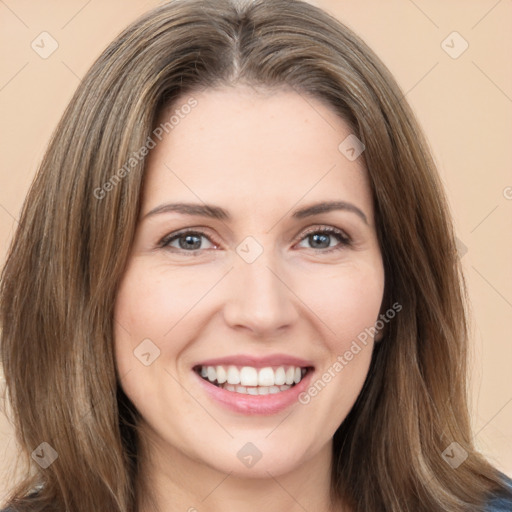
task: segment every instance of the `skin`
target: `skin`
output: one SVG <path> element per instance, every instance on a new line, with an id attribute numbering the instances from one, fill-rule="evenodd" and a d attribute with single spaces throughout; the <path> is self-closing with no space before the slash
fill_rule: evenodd
<path id="1" fill-rule="evenodd" d="M 196 362 L 234 354 L 290 354 L 313 361 L 317 378 L 348 350 L 358 335 L 378 320 L 384 289 L 384 270 L 376 233 L 370 186 L 362 157 L 350 162 L 337 147 L 351 132 L 347 124 L 321 101 L 289 90 L 257 91 L 245 85 L 207 90 L 193 95 L 198 104 L 149 153 L 139 221 L 131 255 L 116 298 L 115 359 L 123 390 L 143 416 L 142 478 L 148 482 L 161 512 L 193 510 L 218 512 L 331 510 L 329 496 L 332 436 L 352 408 L 367 375 L 375 339 L 369 338 L 368 343 L 307 405 L 296 403 L 282 412 L 267 416 L 246 415 L 227 410 L 209 398 L 191 370 Z M 157 206 L 177 202 L 207 203 L 223 207 L 233 215 L 230 221 L 170 212 L 144 216 Z M 356 206 L 366 215 L 367 223 L 351 211 L 336 210 L 301 219 L 292 219 L 294 209 L 329 200 L 343 200 Z M 168 248 L 158 246 L 162 238 L 185 228 L 204 231 L 207 236 L 192 240 L 199 248 L 194 256 L 175 239 Z M 134 357 L 134 349 L 148 337 L 161 353 L 148 367 Z M 248 235 L 257 240 L 264 252 L 249 264 L 235 250 Z M 263 455 L 253 467 L 246 467 L 237 457 L 238 450 L 251 441 Z M 327 227 L 338 228 L 352 240 L 348 246 L 331 234 L 316 244 L 311 235 Z M 140 509 L 150 511 L 141 498 Z"/>

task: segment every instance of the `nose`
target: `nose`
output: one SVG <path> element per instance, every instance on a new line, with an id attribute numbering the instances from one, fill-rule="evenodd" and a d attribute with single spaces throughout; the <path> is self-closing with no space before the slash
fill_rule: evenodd
<path id="1" fill-rule="evenodd" d="M 234 329 L 245 329 L 258 337 L 270 337 L 291 326 L 300 317 L 297 305 L 298 300 L 291 287 L 289 275 L 276 259 L 271 250 L 267 249 L 253 263 L 248 263 L 241 258 L 237 258 L 226 285 L 228 296 L 224 308 L 224 319 L 229 326 Z"/>

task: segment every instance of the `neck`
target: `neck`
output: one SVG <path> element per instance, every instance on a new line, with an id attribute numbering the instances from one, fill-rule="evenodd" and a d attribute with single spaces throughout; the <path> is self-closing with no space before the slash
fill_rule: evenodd
<path id="1" fill-rule="evenodd" d="M 183 452 L 170 445 L 160 446 L 156 443 L 142 443 L 140 457 L 138 512 L 149 512 L 251 512 L 262 509 L 266 512 L 280 512 L 284 510 L 291 512 L 304 512 L 304 510 L 314 510 L 318 512 L 339 512 L 345 510 L 339 503 L 331 504 L 330 495 L 332 444 L 328 443 L 316 454 L 298 467 L 282 474 L 274 474 L 270 471 L 259 472 L 258 477 L 249 477 L 239 474 L 235 471 L 224 473 L 196 459 L 193 459 Z"/>

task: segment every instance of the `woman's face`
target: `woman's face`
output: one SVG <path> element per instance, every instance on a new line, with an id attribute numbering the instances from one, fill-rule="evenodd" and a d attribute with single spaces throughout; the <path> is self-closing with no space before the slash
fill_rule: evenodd
<path id="1" fill-rule="evenodd" d="M 352 407 L 367 376 L 374 340 L 368 333 L 378 320 L 384 288 L 383 266 L 376 233 L 368 175 L 352 138 L 350 128 L 330 109 L 317 99 L 284 90 L 258 93 L 251 88 L 240 86 L 202 92 L 185 98 L 159 119 L 163 124 L 175 115 L 161 141 L 149 153 L 139 222 L 130 258 L 120 286 L 115 307 L 115 355 L 123 390 L 144 418 L 143 428 L 153 443 L 155 456 L 185 460 L 224 472 L 250 476 L 281 475 L 319 457 L 330 457 L 332 436 Z M 322 207 L 333 202 L 339 203 L 337 208 Z"/>

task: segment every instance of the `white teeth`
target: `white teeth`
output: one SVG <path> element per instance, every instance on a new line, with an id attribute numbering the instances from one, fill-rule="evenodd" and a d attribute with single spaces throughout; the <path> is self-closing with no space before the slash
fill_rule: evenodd
<path id="1" fill-rule="evenodd" d="M 238 370 L 235 366 L 229 366 L 227 372 L 227 382 L 230 384 L 240 384 L 240 374 Z"/>
<path id="2" fill-rule="evenodd" d="M 258 385 L 261 386 L 271 386 L 275 384 L 274 371 L 271 367 L 266 367 L 261 369 L 260 369 L 258 373 Z"/>
<path id="3" fill-rule="evenodd" d="M 217 382 L 220 384 L 225 383 L 227 380 L 227 373 L 223 366 L 217 366 L 216 368 L 217 378 Z"/>
<path id="4" fill-rule="evenodd" d="M 241 368 L 240 375 L 240 381 L 242 385 L 247 386 L 258 386 L 258 372 L 255 368 L 246 366 Z"/>
<path id="5" fill-rule="evenodd" d="M 284 385 L 286 382 L 286 374 L 284 369 L 281 365 L 275 372 L 274 378 L 274 382 L 271 384 L 280 385 Z"/>
<path id="6" fill-rule="evenodd" d="M 276 393 L 288 389 L 293 385 L 299 383 L 306 373 L 306 368 L 290 366 L 288 367 L 280 366 L 276 368 L 269 367 L 257 368 L 246 366 L 240 368 L 234 365 L 225 366 L 221 365 L 214 366 L 202 366 L 199 373 L 204 378 L 214 383 L 227 390 L 242 393 L 255 395 Z"/>
<path id="7" fill-rule="evenodd" d="M 207 366 L 207 378 L 212 382 L 214 382 L 217 378 L 216 368 L 209 366 L 208 368 Z"/>

